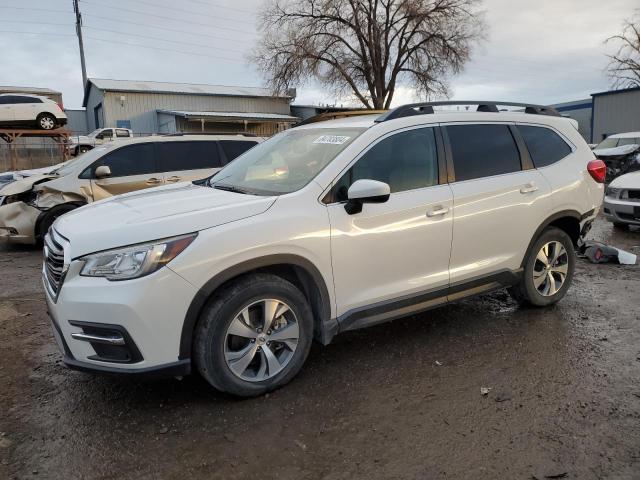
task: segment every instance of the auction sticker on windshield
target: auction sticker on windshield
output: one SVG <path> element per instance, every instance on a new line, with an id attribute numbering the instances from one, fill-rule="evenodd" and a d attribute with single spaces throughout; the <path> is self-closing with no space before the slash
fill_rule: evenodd
<path id="1" fill-rule="evenodd" d="M 316 139 L 313 143 L 316 144 L 326 144 L 341 145 L 348 141 L 352 137 L 346 136 L 324 135 Z"/>

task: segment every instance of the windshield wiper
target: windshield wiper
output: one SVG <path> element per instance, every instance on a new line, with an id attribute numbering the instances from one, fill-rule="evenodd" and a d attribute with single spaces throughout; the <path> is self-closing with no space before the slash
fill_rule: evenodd
<path id="1" fill-rule="evenodd" d="M 231 192 L 243 194 L 248 194 L 248 191 L 242 189 L 231 185 L 221 184 L 215 184 L 214 183 L 213 188 Z"/>

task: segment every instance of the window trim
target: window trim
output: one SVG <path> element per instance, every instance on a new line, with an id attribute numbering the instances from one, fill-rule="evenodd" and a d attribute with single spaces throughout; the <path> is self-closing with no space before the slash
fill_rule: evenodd
<path id="1" fill-rule="evenodd" d="M 469 121 L 449 122 L 438 124 L 441 126 L 447 154 L 448 183 L 450 184 L 480 180 L 488 178 L 493 178 L 506 175 L 510 175 L 529 170 L 534 169 L 532 161 L 527 148 L 520 136 L 519 132 L 515 133 L 515 127 L 517 122 L 497 121 L 489 121 L 478 120 L 474 121 Z M 518 171 L 485 176 L 464 180 L 456 180 L 451 143 L 447 130 L 447 126 L 463 126 L 465 125 L 503 125 L 508 127 L 519 154 L 521 169 Z"/>
<path id="2" fill-rule="evenodd" d="M 337 201 L 330 197 L 331 192 L 334 186 L 343 176 L 348 171 L 366 154 L 380 142 L 394 135 L 417 129 L 433 128 L 434 132 L 434 136 L 436 141 L 436 145 L 438 180 L 436 184 L 425 187 L 390 193 L 394 195 L 440 186 L 447 183 L 447 165 L 445 159 L 445 142 L 442 135 L 440 125 L 435 123 L 426 123 L 428 124 L 412 125 L 387 132 L 368 145 L 365 149 L 358 153 L 333 179 L 320 195 L 319 198 L 320 203 L 325 206 L 336 205 L 343 205 L 347 201 Z"/>

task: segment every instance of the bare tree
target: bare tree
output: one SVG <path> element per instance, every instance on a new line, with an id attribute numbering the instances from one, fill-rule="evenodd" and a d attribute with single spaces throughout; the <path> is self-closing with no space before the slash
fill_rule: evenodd
<path id="1" fill-rule="evenodd" d="M 635 17 L 624 22 L 622 33 L 611 37 L 606 40 L 606 43 L 614 42 L 619 45 L 615 54 L 609 56 L 610 62 L 607 68 L 609 75 L 612 79 L 614 88 L 640 87 L 640 10 L 637 9 Z"/>
<path id="2" fill-rule="evenodd" d="M 337 93 L 353 93 L 366 108 L 389 108 L 397 86 L 403 82 L 413 86 L 424 95 L 446 95 L 448 77 L 460 71 L 469 58 L 472 44 L 480 38 L 483 26 L 482 14 L 475 8 L 481 0 L 270 0 L 261 12 L 261 37 L 259 46 L 253 58 L 275 91 L 284 91 L 291 86 L 313 78 Z"/>

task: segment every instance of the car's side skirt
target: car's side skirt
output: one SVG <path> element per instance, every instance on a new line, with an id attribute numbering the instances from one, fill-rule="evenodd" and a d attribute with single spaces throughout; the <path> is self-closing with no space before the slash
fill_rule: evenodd
<path id="1" fill-rule="evenodd" d="M 423 312 L 447 303 L 453 302 L 476 295 L 515 285 L 520 281 L 522 271 L 503 270 L 498 272 L 457 283 L 444 287 L 385 301 L 351 310 L 338 317 L 339 332 L 363 328 L 395 319 Z"/>

